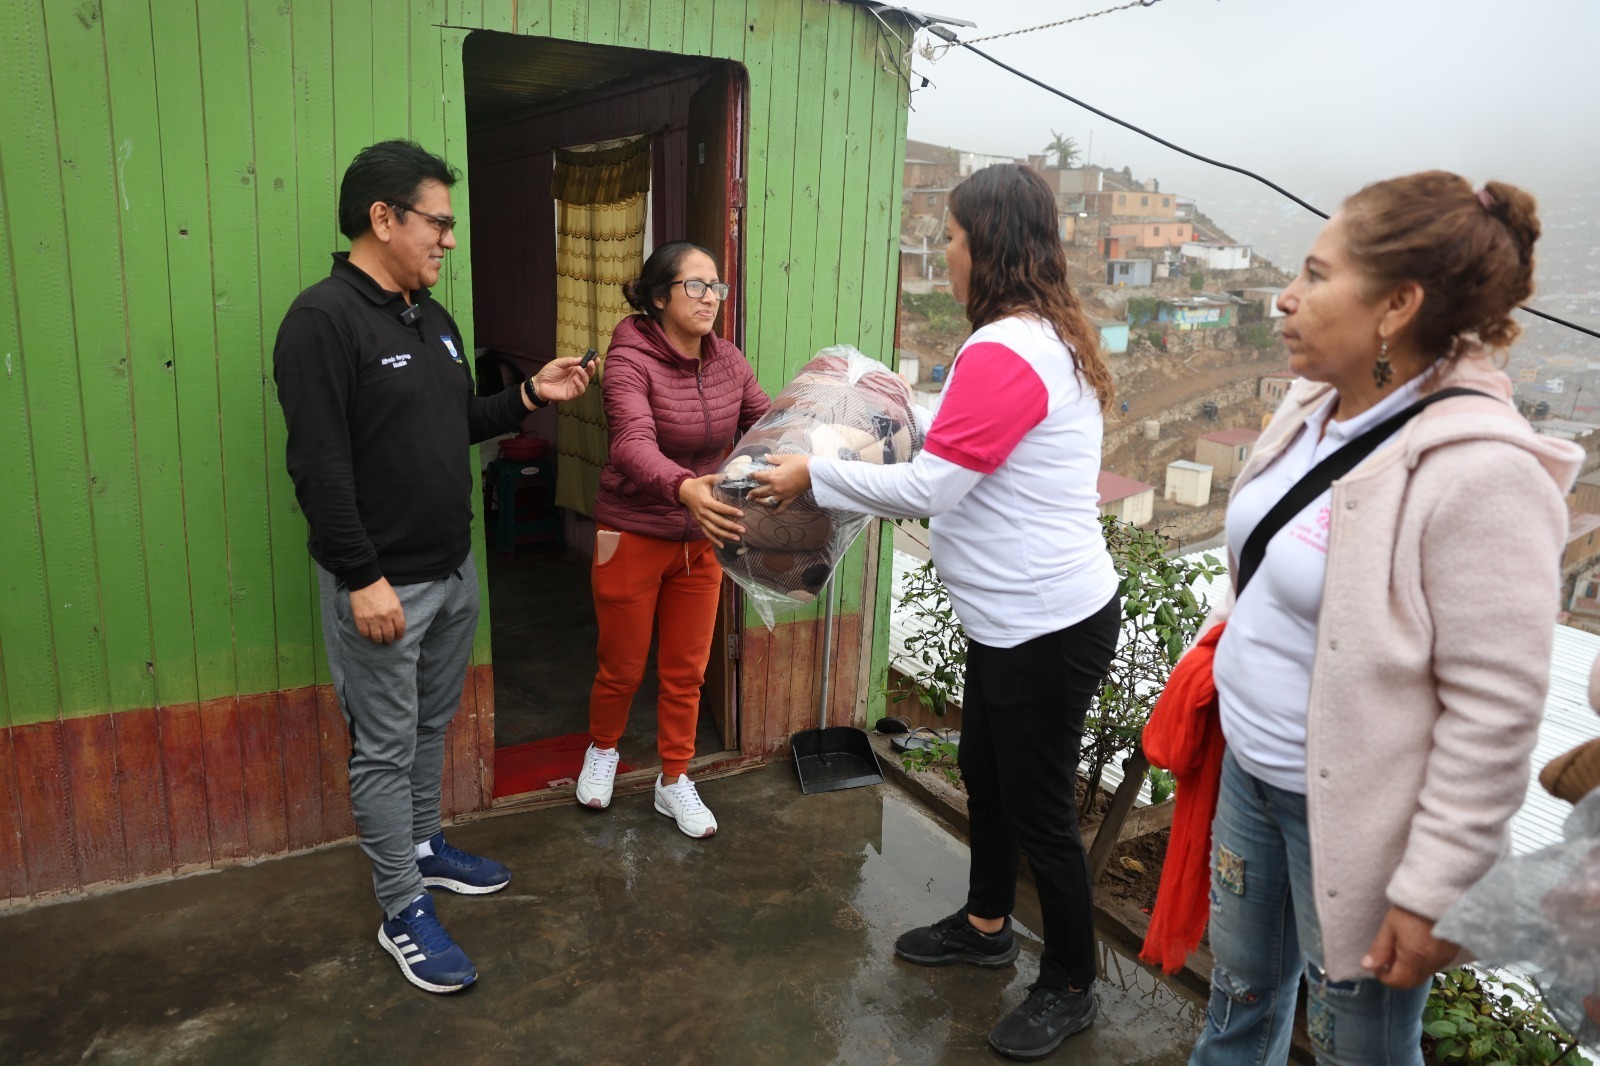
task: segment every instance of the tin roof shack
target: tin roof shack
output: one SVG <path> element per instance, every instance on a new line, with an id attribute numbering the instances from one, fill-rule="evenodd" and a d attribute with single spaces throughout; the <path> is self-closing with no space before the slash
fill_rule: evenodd
<path id="1" fill-rule="evenodd" d="M 1106 284 L 1123 287 L 1149 287 L 1153 282 L 1155 262 L 1149 259 L 1129 259 L 1120 258 L 1107 260 Z"/>
<path id="2" fill-rule="evenodd" d="M 1097 328 L 1101 345 L 1106 354 L 1123 354 L 1128 350 L 1129 340 L 1129 323 L 1121 321 L 1096 318 L 1094 322 Z"/>
<path id="3" fill-rule="evenodd" d="M 190 871 L 350 837 L 346 735 L 322 653 L 307 532 L 284 467 L 284 424 L 271 388 L 271 350 L 280 315 L 302 288 L 328 274 L 340 174 L 359 148 L 385 137 L 413 137 L 464 172 L 452 195 L 459 242 L 436 289 L 473 343 L 547 358 L 553 288 L 552 202 L 528 182 L 550 150 L 639 135 L 650 138 L 652 238 L 710 242 L 737 283 L 722 325 L 742 342 L 765 389 L 774 393 L 817 348 L 843 341 L 891 362 L 907 81 L 883 61 L 884 21 L 909 37 L 903 15 L 823 0 L 513 2 L 208 3 L 97 5 L 93 19 L 64 5 L 0 4 L 0 35 L 13 42 L 0 72 L 0 185 L 9 239 L 0 248 L 1 433 L 0 518 L 6 605 L 0 620 L 0 834 L 0 898 L 13 900 Z M 807 607 L 769 632 L 726 604 L 705 698 L 722 743 L 696 761 L 696 773 L 733 770 L 785 753 L 790 733 L 815 725 L 820 664 L 832 661 L 831 723 L 863 722 L 882 697 L 890 542 L 873 529 L 842 564 L 835 647 L 821 649 L 819 610 Z M 492 806 L 497 689 L 487 594 L 470 672 L 449 740 L 443 809 L 449 817 Z M 487 555 L 481 519 L 472 536 L 479 561 Z"/>
<path id="4" fill-rule="evenodd" d="M 1186 260 L 1207 270 L 1226 271 L 1250 269 L 1251 261 L 1251 248 L 1247 245 L 1191 241 L 1183 244 L 1179 252 Z"/>
<path id="5" fill-rule="evenodd" d="M 1164 500 L 1192 507 L 1203 507 L 1209 504 L 1213 468 L 1205 464 L 1186 460 L 1177 460 L 1167 465 Z"/>
<path id="6" fill-rule="evenodd" d="M 1230 480 L 1238 475 L 1248 460 L 1260 435 L 1260 430 L 1248 428 L 1233 428 L 1203 435 L 1196 441 L 1195 462 L 1210 466 L 1219 480 Z"/>
<path id="7" fill-rule="evenodd" d="M 1102 470 L 1098 475 L 1099 511 L 1101 515 L 1113 515 L 1120 521 L 1135 525 L 1142 525 L 1152 519 L 1154 512 L 1154 486 Z"/>
<path id="8" fill-rule="evenodd" d="M 1237 308 L 1244 303 L 1238 298 L 1222 294 L 1199 292 L 1191 296 L 1163 298 L 1157 305 L 1155 317 L 1158 322 L 1169 324 L 1179 331 L 1228 328 L 1236 324 Z"/>
<path id="9" fill-rule="evenodd" d="M 1282 287 L 1264 286 L 1254 286 L 1233 290 L 1229 290 L 1229 294 L 1259 307 L 1261 318 L 1271 318 L 1284 317 L 1284 313 L 1277 307 L 1277 300 L 1283 291 Z"/>

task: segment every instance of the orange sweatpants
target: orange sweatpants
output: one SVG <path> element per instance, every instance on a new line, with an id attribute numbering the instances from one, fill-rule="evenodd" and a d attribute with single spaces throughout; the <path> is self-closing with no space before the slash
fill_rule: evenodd
<path id="1" fill-rule="evenodd" d="M 624 732 L 632 700 L 644 676 L 653 628 L 660 625 L 657 652 L 658 696 L 658 746 L 664 779 L 671 781 L 685 773 L 694 753 L 701 690 L 710 654 L 723 574 L 709 541 L 669 541 L 622 531 L 614 554 L 602 564 L 597 551 L 591 577 L 598 627 L 598 670 L 590 696 L 590 736 L 597 747 L 614 749 Z"/>

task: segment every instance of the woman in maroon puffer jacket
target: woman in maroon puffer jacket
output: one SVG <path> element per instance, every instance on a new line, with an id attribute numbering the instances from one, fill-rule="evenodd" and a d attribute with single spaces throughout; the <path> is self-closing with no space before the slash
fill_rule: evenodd
<path id="1" fill-rule="evenodd" d="M 599 665 L 590 700 L 590 742 L 578 780 L 578 800 L 597 810 L 609 805 L 618 761 L 617 748 L 633 697 L 643 677 L 654 623 L 658 622 L 658 747 L 663 767 L 655 788 L 655 808 L 691 837 L 711 837 L 718 825 L 685 772 L 694 752 L 700 693 L 710 652 L 723 572 L 711 548 L 742 535 L 739 510 L 716 500 L 710 490 L 735 439 L 771 406 L 739 348 L 711 333 L 727 289 L 708 250 L 688 242 L 671 242 L 656 250 L 644 264 L 640 278 L 624 286 L 624 296 L 640 313 L 625 319 L 615 330 L 603 368 L 604 403 L 609 425 L 610 458 L 602 472 L 595 510 L 599 529 L 591 579 L 599 628 Z"/>

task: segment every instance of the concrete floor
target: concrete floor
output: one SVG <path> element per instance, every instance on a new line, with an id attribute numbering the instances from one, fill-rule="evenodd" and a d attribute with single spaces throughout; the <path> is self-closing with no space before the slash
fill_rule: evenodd
<path id="1" fill-rule="evenodd" d="M 819 1063 L 973 1063 L 1001 1061 L 985 1045 L 990 1023 L 1020 1000 L 1037 970 L 1038 942 L 1024 929 L 1024 952 L 1013 970 L 923 969 L 894 960 L 891 943 L 900 930 L 950 913 L 964 900 L 966 848 L 891 784 L 803 797 L 788 763 L 705 784 L 702 793 L 722 822 L 718 837 L 691 842 L 652 810 L 650 797 L 625 797 L 603 814 L 574 807 L 480 821 L 450 830 L 454 843 L 507 861 L 516 880 L 501 894 L 473 899 L 435 893 L 442 918 L 479 967 L 480 983 L 456 996 L 434 996 L 410 987 L 374 940 L 379 920 L 363 857 L 353 845 L 0 916 L 6 962 L 0 982 L 0 1062 L 185 1063 Z M 1103 949 L 1099 1024 L 1068 1042 L 1053 1060 L 1083 1066 L 1181 1064 L 1201 1020 L 1200 1008 L 1113 952 Z M 1017 919 L 1026 929 L 1039 927 L 1031 888 L 1025 885 Z"/>

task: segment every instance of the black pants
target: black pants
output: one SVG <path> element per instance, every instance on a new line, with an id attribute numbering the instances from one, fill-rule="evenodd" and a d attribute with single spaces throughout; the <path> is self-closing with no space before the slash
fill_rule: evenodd
<path id="1" fill-rule="evenodd" d="M 1115 596 L 1101 611 L 1072 626 L 1003 650 L 969 640 L 959 764 L 968 795 L 971 841 L 968 912 L 980 918 L 1001 918 L 1013 912 L 1020 855 L 1026 855 L 1035 878 L 1043 917 L 1044 948 L 1039 981 L 1046 986 L 1088 988 L 1096 974 L 1091 885 L 1077 819 L 1075 787 L 1084 718 L 1107 673 L 1120 631 L 1121 599 Z"/>

